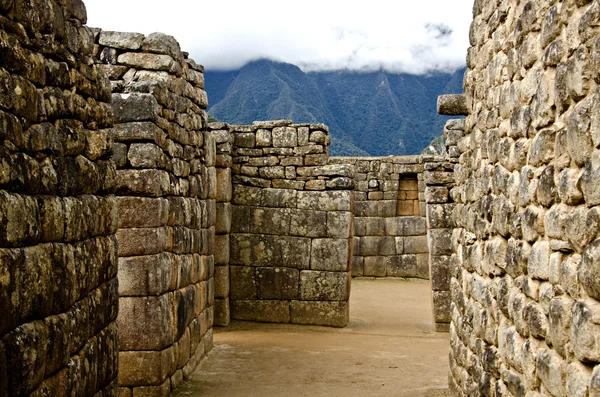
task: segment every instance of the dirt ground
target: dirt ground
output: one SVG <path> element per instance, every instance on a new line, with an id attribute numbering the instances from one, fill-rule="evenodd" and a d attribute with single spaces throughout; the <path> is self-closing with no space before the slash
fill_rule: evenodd
<path id="1" fill-rule="evenodd" d="M 356 279 L 352 281 L 350 324 L 344 329 L 283 324 L 265 324 L 234 321 L 228 328 L 215 328 L 215 347 L 190 381 L 180 387 L 173 395 L 210 397 L 281 396 L 289 397 L 304 396 L 346 397 L 351 396 L 435 397 L 450 396 L 447 388 L 449 334 L 435 332 L 432 323 L 429 282 L 424 281 L 393 279 Z"/>

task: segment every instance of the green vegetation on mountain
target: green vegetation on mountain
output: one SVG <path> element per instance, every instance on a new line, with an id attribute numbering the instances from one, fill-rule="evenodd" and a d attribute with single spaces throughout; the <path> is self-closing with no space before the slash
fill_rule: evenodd
<path id="1" fill-rule="evenodd" d="M 329 126 L 332 139 L 332 155 L 399 155 L 420 153 L 435 137 L 440 135 L 446 118 L 436 114 L 436 98 L 443 93 L 462 93 L 462 71 L 452 74 L 439 74 L 427 76 L 388 73 L 383 71 L 364 73 L 345 71 L 303 73 L 296 65 L 260 60 L 248 64 L 239 70 L 226 72 L 206 72 L 206 88 L 211 106 L 208 111 L 216 118 L 233 124 L 248 124 L 256 120 L 290 119 L 297 123 L 324 123 Z"/>

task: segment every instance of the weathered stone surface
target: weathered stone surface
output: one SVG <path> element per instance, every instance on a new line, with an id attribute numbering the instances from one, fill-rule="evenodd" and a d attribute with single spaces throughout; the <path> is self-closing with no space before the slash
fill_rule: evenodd
<path id="1" fill-rule="evenodd" d="M 174 37 L 161 33 L 153 33 L 144 38 L 141 44 L 141 47 L 144 52 L 148 52 L 162 54 L 170 55 L 174 59 L 181 59 L 181 51 L 179 43 L 175 39 Z"/>
<path id="2" fill-rule="evenodd" d="M 579 279 L 583 287 L 588 294 L 590 296 L 600 301 L 600 240 L 596 240 L 588 245 L 583 252 L 583 258 L 579 272 Z"/>
<path id="3" fill-rule="evenodd" d="M 336 271 L 349 271 L 350 260 L 349 256 L 350 252 L 349 242 L 345 239 L 313 239 L 311 248 L 310 267 L 313 270 Z"/>
<path id="4" fill-rule="evenodd" d="M 116 122 L 135 122 L 148 120 L 153 121 L 157 120 L 158 116 L 158 103 L 154 96 L 150 94 L 145 94 L 134 93 L 130 94 L 113 94 L 111 102 L 114 116 Z"/>
<path id="5" fill-rule="evenodd" d="M 244 234 L 232 234 L 230 238 L 231 246 L 231 256 L 230 263 L 234 265 L 259 266 L 275 267 L 279 266 L 290 267 L 301 269 L 308 269 L 312 258 L 305 253 L 310 251 L 311 240 L 307 238 L 260 235 Z M 323 253 L 323 257 L 327 257 L 327 254 Z"/>
<path id="6" fill-rule="evenodd" d="M 368 277 L 387 277 L 387 268 L 390 261 L 388 257 L 384 256 L 367 256 L 363 258 L 363 276 Z"/>
<path id="7" fill-rule="evenodd" d="M 99 35 L 99 44 L 104 46 L 128 50 L 138 50 L 141 46 L 144 39 L 144 35 L 139 33 L 130 33 L 110 31 L 101 31 Z"/>
<path id="8" fill-rule="evenodd" d="M 119 256 L 123 257 L 141 255 L 149 255 L 161 253 L 167 249 L 168 245 L 168 232 L 166 228 L 132 228 L 128 229 L 120 229 L 117 233 L 117 239 L 119 246 Z"/>
<path id="9" fill-rule="evenodd" d="M 119 259 L 118 275 L 119 281 L 119 292 L 120 296 L 139 296 L 160 295 L 168 291 L 172 283 L 173 272 L 171 266 L 171 259 L 168 254 L 164 254 L 130 257 L 124 257 Z"/>
<path id="10" fill-rule="evenodd" d="M 126 386 L 159 385 L 163 383 L 168 376 L 171 368 L 175 362 L 175 350 L 171 347 L 162 351 L 121 351 L 119 354 L 119 386 Z"/>
<path id="11" fill-rule="evenodd" d="M 139 69 L 147 70 L 168 71 L 175 71 L 175 62 L 171 56 L 167 55 L 158 55 L 146 53 L 139 53 L 130 52 L 119 55 L 117 59 L 117 63 L 127 66 Z"/>
<path id="12" fill-rule="evenodd" d="M 306 237 L 326 237 L 328 225 L 327 223 L 328 217 L 328 213 L 324 211 L 294 210 L 292 210 L 290 218 L 290 235 Z"/>
<path id="13" fill-rule="evenodd" d="M 331 302 L 307 301 L 292 301 L 290 306 L 291 312 L 291 322 L 297 324 L 320 325 L 338 327 L 345 327 L 349 321 L 349 306 L 348 302 L 339 301 Z"/>
<path id="14" fill-rule="evenodd" d="M 437 102 L 437 113 L 444 115 L 468 115 L 468 111 L 466 99 L 464 95 L 456 94 L 452 94 L 448 95 L 439 95 Z"/>
<path id="15" fill-rule="evenodd" d="M 258 299 L 267 299 L 286 300 L 297 299 L 299 295 L 299 284 L 301 284 L 299 269 L 262 267 L 256 269 L 256 280 L 258 291 Z"/>
<path id="16" fill-rule="evenodd" d="M 333 272 L 311 271 L 302 271 L 300 274 L 300 299 L 310 301 L 314 300 L 319 301 L 346 301 L 349 299 L 350 287 L 350 274 L 347 272 Z"/>
<path id="17" fill-rule="evenodd" d="M 172 344 L 174 339 L 173 316 L 173 294 L 165 294 L 157 297 L 124 297 L 119 300 L 119 312 L 118 319 L 120 342 L 120 348 L 122 351 L 129 350 L 161 350 L 166 348 Z"/>
<path id="18" fill-rule="evenodd" d="M 600 306 L 597 301 L 578 301 L 573 304 L 572 309 L 573 322 L 571 329 L 571 339 L 573 348 L 575 355 L 579 360 L 596 362 L 600 361 L 600 326 L 599 322 Z"/>
<path id="19" fill-rule="evenodd" d="M 386 265 L 387 265 L 387 277 L 417 277 L 417 255 L 397 255 L 388 258 Z"/>
<path id="20" fill-rule="evenodd" d="M 263 322 L 288 323 L 290 322 L 290 301 L 263 300 L 234 300 L 231 304 L 231 319 L 256 321 Z"/>

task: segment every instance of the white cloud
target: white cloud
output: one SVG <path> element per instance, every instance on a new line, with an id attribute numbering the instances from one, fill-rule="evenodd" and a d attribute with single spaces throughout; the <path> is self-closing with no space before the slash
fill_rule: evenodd
<path id="1" fill-rule="evenodd" d="M 147 34 L 159 31 L 175 36 L 196 61 L 209 69 L 234 69 L 254 59 L 265 58 L 296 64 L 305 70 L 332 70 L 336 69 L 371 70 L 382 68 L 395 72 L 422 73 L 439 70 L 449 71 L 464 66 L 471 18 L 472 0 L 424 0 L 418 1 L 396 0 L 305 0 L 301 1 L 269 0 L 218 0 L 212 1 L 176 0 L 84 0 L 88 10 L 88 24 L 105 30 L 136 31 Z"/>

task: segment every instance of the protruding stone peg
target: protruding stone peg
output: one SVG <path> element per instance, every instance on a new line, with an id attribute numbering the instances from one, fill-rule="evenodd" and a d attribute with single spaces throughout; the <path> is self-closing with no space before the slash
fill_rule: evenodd
<path id="1" fill-rule="evenodd" d="M 447 94 L 438 96 L 437 105 L 437 112 L 441 115 L 455 115 L 453 116 L 461 115 L 465 116 L 469 114 L 466 103 L 466 98 L 464 94 Z"/>

